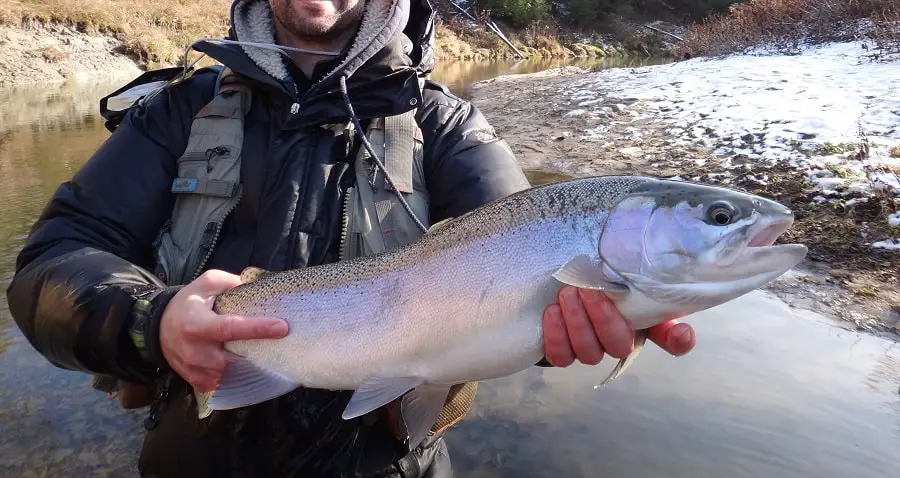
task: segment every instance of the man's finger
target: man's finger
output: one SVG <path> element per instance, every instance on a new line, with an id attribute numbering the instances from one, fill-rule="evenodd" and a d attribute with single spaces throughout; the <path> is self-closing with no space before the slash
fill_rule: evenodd
<path id="1" fill-rule="evenodd" d="M 557 367 L 568 367 L 574 362 L 575 356 L 570 343 L 560 307 L 558 304 L 552 304 L 546 308 L 543 317 L 543 326 L 546 358 L 553 365 Z"/>
<path id="2" fill-rule="evenodd" d="M 222 342 L 237 340 L 264 339 L 274 339 L 284 337 L 288 332 L 288 327 L 286 321 L 276 318 L 229 316 L 224 316 L 222 323 L 218 328 L 219 335 L 218 340 Z"/>
<path id="3" fill-rule="evenodd" d="M 693 329 L 690 325 L 682 323 L 676 320 L 671 320 L 652 327 L 649 331 L 649 336 L 650 340 L 672 355 L 679 356 L 686 354 L 692 350 L 696 342 L 695 334 Z"/>
<path id="4" fill-rule="evenodd" d="M 245 317 L 233 315 L 214 315 L 208 319 L 204 319 L 199 328 L 200 335 L 207 340 L 219 342 L 226 342 L 238 340 L 263 339 L 274 339 L 284 337 L 288 332 L 288 325 L 283 319 L 268 317 Z"/>
<path id="5" fill-rule="evenodd" d="M 559 293 L 559 301 L 571 344 L 578 360 L 587 365 L 596 365 L 603 359 L 604 351 L 575 288 L 570 286 L 564 286 Z"/>
<path id="6" fill-rule="evenodd" d="M 624 358 L 633 350 L 634 334 L 627 322 L 616 309 L 611 301 L 601 291 L 585 289 L 579 289 L 578 291 L 590 320 L 604 350 L 611 356 L 617 358 Z"/>

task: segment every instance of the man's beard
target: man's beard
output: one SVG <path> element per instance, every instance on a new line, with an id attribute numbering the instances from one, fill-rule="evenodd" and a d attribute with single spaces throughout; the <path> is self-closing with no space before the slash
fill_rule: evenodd
<path id="1" fill-rule="evenodd" d="M 350 9 L 342 11 L 337 11 L 330 15 L 314 18 L 310 18 L 301 8 L 296 8 L 291 4 L 291 0 L 271 0 L 271 6 L 275 20 L 289 31 L 291 35 L 297 39 L 317 44 L 327 43 L 345 35 L 351 30 L 356 29 L 365 9 L 365 0 L 360 0 Z"/>

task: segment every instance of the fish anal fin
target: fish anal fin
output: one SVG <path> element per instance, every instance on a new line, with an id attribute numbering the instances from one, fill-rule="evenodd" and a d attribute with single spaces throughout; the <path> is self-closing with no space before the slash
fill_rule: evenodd
<path id="1" fill-rule="evenodd" d="M 389 403 L 405 393 L 423 383 L 422 379 L 415 377 L 374 377 L 362 382 L 352 396 L 342 415 L 343 419 L 351 419 L 361 416 Z"/>
<path id="2" fill-rule="evenodd" d="M 401 415 L 408 434 L 408 446 L 410 450 L 414 449 L 427 437 L 430 430 L 436 421 L 445 403 L 450 391 L 450 386 L 425 384 L 418 387 L 404 396 L 401 402 Z"/>
<path id="3" fill-rule="evenodd" d="M 212 410 L 228 410 L 258 404 L 283 395 L 296 389 L 299 385 L 285 375 L 259 367 L 248 360 L 230 352 L 226 352 L 226 368 L 216 390 L 212 394 L 208 401 L 208 408 Z M 198 398 L 198 409 L 200 404 Z"/>
<path id="4" fill-rule="evenodd" d="M 609 374 L 597 387 L 602 386 L 620 377 L 630 366 L 640 354 L 647 339 L 649 334 L 649 329 L 643 329 L 641 330 L 636 330 L 634 334 L 634 346 L 632 352 L 624 358 L 619 360 L 617 364 Z"/>
<path id="5" fill-rule="evenodd" d="M 250 266 L 243 269 L 240 275 L 240 279 L 243 284 L 249 283 L 254 281 L 267 272 L 265 269 L 252 266 Z"/>
<path id="6" fill-rule="evenodd" d="M 552 274 L 559 282 L 581 288 L 607 291 L 611 293 L 624 293 L 628 292 L 628 288 L 624 285 L 611 282 L 605 277 L 602 264 L 594 263 L 590 257 L 586 254 L 582 254 L 574 257 Z"/>
<path id="7" fill-rule="evenodd" d="M 199 392 L 195 390 L 193 392 L 197 407 L 198 417 L 201 420 L 208 417 L 213 411 L 209 406 L 209 402 L 214 392 Z"/>

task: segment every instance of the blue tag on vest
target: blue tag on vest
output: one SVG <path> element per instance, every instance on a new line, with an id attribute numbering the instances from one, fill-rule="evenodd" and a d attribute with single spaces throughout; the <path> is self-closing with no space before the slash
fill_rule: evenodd
<path id="1" fill-rule="evenodd" d="M 198 183 L 198 179 L 184 178 L 176 178 L 173 182 L 171 191 L 174 193 L 192 193 L 196 191 Z"/>

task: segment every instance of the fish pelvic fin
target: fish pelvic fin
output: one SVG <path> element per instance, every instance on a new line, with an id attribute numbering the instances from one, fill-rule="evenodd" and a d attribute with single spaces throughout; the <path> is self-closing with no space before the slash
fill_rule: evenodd
<path id="1" fill-rule="evenodd" d="M 582 254 L 574 257 L 552 274 L 560 282 L 580 288 L 606 291 L 610 293 L 619 294 L 627 293 L 629 289 L 624 285 L 611 282 L 604 276 L 602 264 L 595 264 L 587 254 Z"/>
<path id="2" fill-rule="evenodd" d="M 352 396 L 342 415 L 343 419 L 352 419 L 366 414 L 391 402 L 417 386 L 421 385 L 424 381 L 417 377 L 393 377 L 389 378 L 374 377 L 362 382 Z"/>
<path id="3" fill-rule="evenodd" d="M 630 366 L 640 354 L 649 335 L 649 329 L 635 330 L 634 341 L 634 346 L 632 352 L 628 354 L 625 358 L 619 360 L 616 365 L 610 373 L 597 387 L 602 386 L 620 377 Z"/>
<path id="4" fill-rule="evenodd" d="M 243 284 L 249 283 L 254 281 L 267 272 L 265 269 L 257 267 L 250 266 L 243 269 L 240 275 L 240 279 Z"/>
<path id="5" fill-rule="evenodd" d="M 407 447 L 412 450 L 425 440 L 434 424 L 437 420 L 445 404 L 450 391 L 450 386 L 425 384 L 418 387 L 403 397 L 401 401 L 401 414 L 408 436 Z"/>
<path id="6" fill-rule="evenodd" d="M 258 404 L 279 397 L 296 389 L 299 385 L 288 377 L 280 373 L 260 367 L 246 359 L 226 351 L 226 368 L 216 390 L 211 395 L 205 405 L 211 410 L 222 410 L 233 409 Z M 200 413 L 200 402 L 198 398 L 198 413 Z"/>

